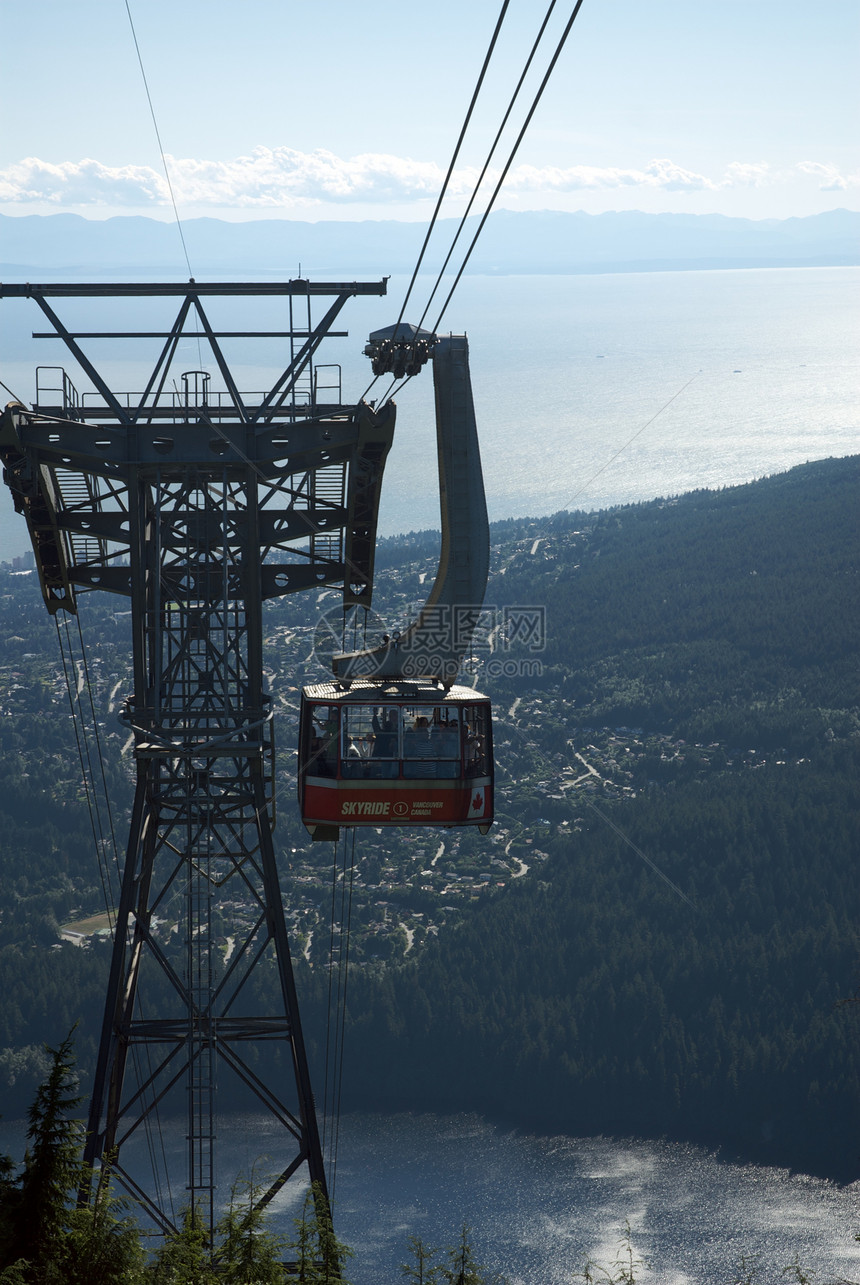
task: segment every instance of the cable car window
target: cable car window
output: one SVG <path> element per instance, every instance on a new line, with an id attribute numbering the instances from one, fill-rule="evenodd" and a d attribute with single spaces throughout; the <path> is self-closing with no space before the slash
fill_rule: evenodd
<path id="1" fill-rule="evenodd" d="M 319 703 L 312 705 L 308 722 L 309 734 L 309 743 L 307 747 L 308 770 L 313 775 L 333 777 L 337 775 L 339 713 L 338 706 Z"/>
<path id="2" fill-rule="evenodd" d="M 486 704 L 464 707 L 465 754 L 465 774 L 467 778 L 482 777 L 489 773 L 489 708 Z"/>
<path id="3" fill-rule="evenodd" d="M 343 705 L 341 752 L 341 777 L 363 779 L 396 778 L 399 773 L 398 755 L 399 747 L 399 720 L 397 707 L 357 705 Z"/>
<path id="4" fill-rule="evenodd" d="M 456 711 L 438 707 L 418 706 L 404 706 L 403 711 L 403 776 L 409 779 L 452 779 L 460 776 L 460 726 Z"/>

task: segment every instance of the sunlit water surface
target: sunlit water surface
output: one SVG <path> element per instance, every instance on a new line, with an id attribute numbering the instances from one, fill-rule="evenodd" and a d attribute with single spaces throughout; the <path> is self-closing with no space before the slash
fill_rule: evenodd
<path id="1" fill-rule="evenodd" d="M 589 1257 L 610 1268 L 616 1258 L 624 1225 L 629 1221 L 634 1254 L 646 1264 L 635 1279 L 663 1285 L 736 1285 L 741 1260 L 757 1267 L 756 1285 L 786 1285 L 784 1269 L 797 1260 L 817 1285 L 860 1280 L 858 1183 L 849 1188 L 779 1169 L 733 1164 L 692 1146 L 631 1140 L 524 1136 L 472 1116 L 356 1115 L 341 1120 L 333 1202 L 338 1235 L 356 1252 L 348 1274 L 352 1285 L 394 1285 L 403 1278 L 398 1267 L 408 1260 L 407 1237 L 420 1236 L 430 1247 L 451 1245 L 464 1222 L 469 1226 L 477 1259 L 490 1271 L 503 1274 L 512 1285 L 568 1285 Z M 267 1118 L 241 1114 L 219 1121 L 217 1148 L 223 1198 L 237 1172 L 261 1181 L 277 1171 L 279 1159 Z M 185 1129 L 180 1123 L 168 1122 L 157 1150 L 174 1175 L 184 1173 Z M 300 1183 L 290 1183 L 273 1204 L 273 1226 L 289 1234 L 305 1193 Z M 0 1146 L 21 1157 L 23 1125 L 0 1124 Z M 146 1149 L 142 1139 L 125 1150 L 123 1160 L 143 1179 Z M 173 1198 L 180 1205 L 185 1191 L 174 1179 Z"/>
<path id="2" fill-rule="evenodd" d="M 808 268 L 559 276 L 464 277 L 442 327 L 469 333 L 473 384 L 491 519 L 547 514 L 566 508 L 597 508 L 751 480 L 812 459 L 851 454 L 860 448 L 857 353 L 860 336 L 860 268 Z M 427 373 L 407 384 L 398 398 L 398 426 L 384 485 L 380 524 L 382 534 L 439 526 L 431 379 Z M 362 348 L 367 334 L 397 318 L 405 283 L 394 277 L 385 298 L 354 298 L 341 315 L 350 335 L 323 347 L 321 358 L 342 365 L 344 399 L 358 399 L 372 379 Z M 1 378 L 23 398 L 32 398 L 35 362 L 66 362 L 59 342 L 35 343 L 28 338 L 39 317 L 30 300 L 8 300 L 0 308 Z M 256 341 L 224 341 L 241 389 L 265 389 L 283 368 L 282 353 L 267 353 Z M 96 341 L 94 355 L 115 390 L 142 388 L 142 371 L 129 360 L 129 344 Z M 283 324 L 283 304 L 265 303 L 272 315 L 254 314 L 247 303 L 213 301 L 210 310 L 215 326 Z M 0 493 L 0 547 L 9 557 L 28 547 L 23 522 L 14 518 L 4 487 Z M 63 319 L 83 327 L 109 324 L 95 301 L 63 301 Z M 172 321 L 174 301 L 135 301 L 135 325 Z M 180 366 L 195 368 L 202 358 L 192 338 L 180 344 Z M 420 282 L 406 317 L 419 318 L 428 289 Z M 381 379 L 368 395 L 381 397 L 389 384 Z"/>
<path id="3" fill-rule="evenodd" d="M 525 1137 L 472 1116 L 399 1115 L 350 1115 L 340 1125 L 334 1195 L 337 1231 L 357 1254 L 348 1272 L 353 1285 L 393 1285 L 402 1279 L 398 1266 L 407 1260 L 407 1238 L 414 1234 L 433 1247 L 451 1244 L 464 1221 L 470 1226 L 477 1259 L 516 1285 L 567 1285 L 589 1256 L 608 1266 L 615 1260 L 624 1223 L 629 1220 L 635 1254 L 651 1266 L 640 1279 L 665 1285 L 734 1285 L 742 1255 L 759 1266 L 758 1285 L 786 1285 L 782 1270 L 794 1260 L 814 1272 L 816 1285 L 838 1280 L 860 1281 L 858 1190 L 777 1169 L 731 1164 L 695 1147 L 630 1140 Z M 275 1169 L 277 1159 L 267 1147 L 266 1123 L 259 1117 L 243 1116 L 225 1120 L 219 1129 L 220 1171 L 265 1174 Z M 290 1232 L 303 1194 L 295 1188 L 280 1198 L 275 1214 L 278 1226 Z M 184 1130 L 170 1128 L 167 1136 L 179 1162 Z"/>

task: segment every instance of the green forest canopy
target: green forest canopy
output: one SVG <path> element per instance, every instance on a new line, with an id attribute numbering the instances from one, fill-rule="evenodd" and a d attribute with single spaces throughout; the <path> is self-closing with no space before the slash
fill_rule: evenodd
<path id="1" fill-rule="evenodd" d="M 858 835 L 858 550 L 856 504 L 860 459 L 822 461 L 746 486 L 586 514 L 495 524 L 491 601 L 498 606 L 539 603 L 548 611 L 542 675 L 494 679 L 502 808 L 511 824 L 546 855 L 524 877 L 473 896 L 462 914 L 411 954 L 359 967 L 351 987 L 345 1105 L 352 1108 L 475 1109 L 529 1128 L 684 1138 L 847 1180 L 860 1174 L 856 1019 L 858 894 L 853 867 Z M 0 573 L 0 703 L 15 714 L 1 724 L 0 983 L 7 998 L 0 1015 L 0 1071 L 12 1106 L 41 1075 L 40 1042 L 58 1039 L 81 1016 L 80 1063 L 93 1056 L 107 961 L 107 944 L 84 950 L 56 946 L 56 926 L 73 909 L 91 909 L 100 891 L 85 817 L 49 678 L 52 634 L 31 578 Z M 404 595 L 409 568 L 432 564 L 437 536 L 422 534 L 382 544 L 380 604 Z M 571 791 L 557 787 L 565 763 L 600 732 L 620 742 L 616 779 Z M 99 632 L 89 643 L 108 680 L 122 670 L 126 632 L 116 607 L 92 600 L 86 607 Z M 320 1055 L 326 979 L 302 957 L 297 963 L 311 1048 Z M 129 789 L 115 738 L 107 771 L 122 809 Z M 280 842 L 301 843 L 291 803 L 281 807 Z M 276 608 L 291 620 L 312 620 L 309 604 L 286 602 Z M 641 860 L 636 848 L 685 894 L 687 904 Z M 372 842 L 361 837 L 362 862 L 373 861 Z M 278 651 L 282 671 L 297 661 Z"/>

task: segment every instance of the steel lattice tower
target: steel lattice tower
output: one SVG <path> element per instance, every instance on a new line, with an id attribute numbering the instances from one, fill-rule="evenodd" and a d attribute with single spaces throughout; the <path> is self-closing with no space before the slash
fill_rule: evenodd
<path id="1" fill-rule="evenodd" d="M 281 284 L 0 286 L 0 297 L 32 297 L 92 383 L 95 391 L 81 400 L 66 375 L 38 373 L 34 408 L 12 403 L 0 419 L 0 453 L 17 508 L 27 518 L 48 610 L 74 611 L 81 590 L 103 588 L 131 599 L 134 688 L 121 713 L 134 743 L 136 786 L 91 1108 L 86 1158 L 94 1164 L 109 1155 L 114 1174 L 166 1232 L 176 1227 L 176 1212 L 124 1164 L 125 1144 L 160 1111 L 184 1110 L 187 1130 L 186 1187 L 211 1232 L 216 1220 L 218 1102 L 231 1085 L 244 1085 L 281 1131 L 278 1171 L 261 1197 L 267 1203 L 293 1174 L 302 1172 L 328 1196 L 291 963 L 274 847 L 274 747 L 272 709 L 263 685 L 263 601 L 325 584 L 344 585 L 346 602 L 370 601 L 379 484 L 394 425 L 394 408 L 324 402 L 314 354 L 348 297 L 385 292 L 385 283 L 318 284 L 300 280 Z M 162 332 L 70 331 L 47 300 L 54 297 L 177 297 L 177 319 Z M 85 354 L 81 339 L 159 338 L 163 345 L 142 394 L 115 394 Z M 290 361 L 266 394 L 240 394 L 220 344 L 226 336 L 287 340 Z M 284 332 L 215 331 L 208 314 L 207 296 L 280 296 L 290 319 Z M 224 389 L 214 394 L 208 374 L 188 372 L 170 389 L 167 374 L 192 324 L 211 352 Z M 287 1065 L 272 1081 L 260 1052 L 278 1041 Z M 217 928 L 227 915 L 232 919 L 230 956 L 216 944 Z M 311 303 L 321 296 L 332 300 L 320 323 L 312 324 Z"/>

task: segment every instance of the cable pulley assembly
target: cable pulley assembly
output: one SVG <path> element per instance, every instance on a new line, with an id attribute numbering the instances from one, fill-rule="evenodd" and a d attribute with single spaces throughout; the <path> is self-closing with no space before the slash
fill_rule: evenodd
<path id="1" fill-rule="evenodd" d="M 373 332 L 364 350 L 365 355 L 371 358 L 373 375 L 393 374 L 396 379 L 417 374 L 432 355 L 437 339 L 434 333 L 408 323 L 400 322 Z"/>

